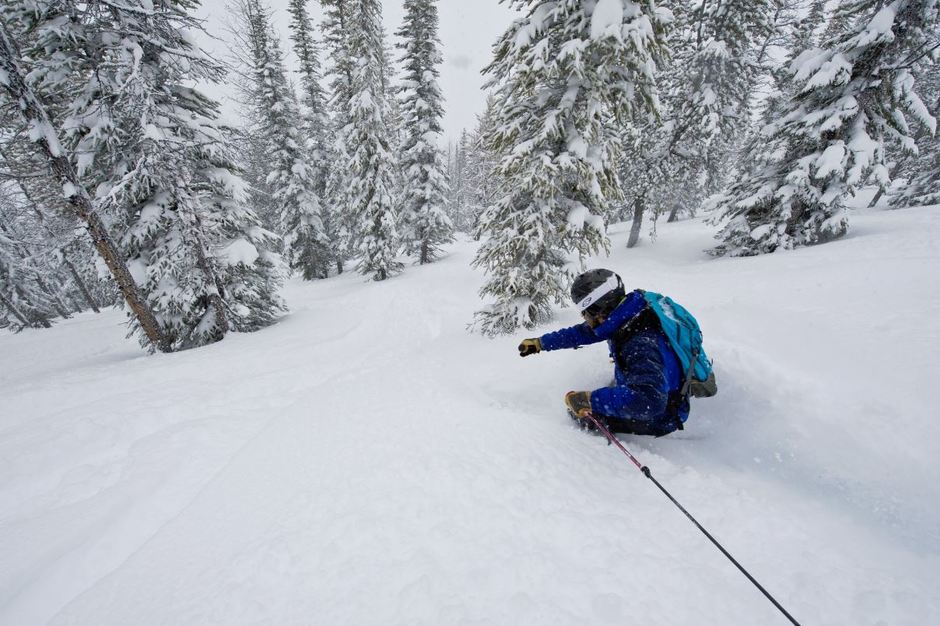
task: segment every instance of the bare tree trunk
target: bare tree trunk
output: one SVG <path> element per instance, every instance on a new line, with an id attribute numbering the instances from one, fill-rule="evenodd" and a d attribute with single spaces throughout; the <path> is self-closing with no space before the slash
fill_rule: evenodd
<path id="1" fill-rule="evenodd" d="M 95 300 L 72 262 L 68 259 L 63 249 L 62 254 L 63 262 L 69 270 L 78 288 L 86 302 L 95 313 L 100 313 L 100 311 Z"/>
<path id="2" fill-rule="evenodd" d="M 643 195 L 639 195 L 634 199 L 633 215 L 633 219 L 630 233 L 627 245 L 628 249 L 635 247 L 639 240 L 644 210 L 645 210 L 644 197 Z"/>
<path id="3" fill-rule="evenodd" d="M 193 215 L 195 226 L 194 230 L 196 243 L 197 266 L 204 274 L 207 280 L 213 284 L 215 291 L 209 295 L 209 302 L 215 309 L 214 313 L 216 324 L 221 334 L 218 338 L 220 340 L 224 337 L 228 329 L 228 324 L 223 300 L 224 294 L 224 285 L 221 279 L 211 266 L 205 252 L 208 248 L 202 236 L 202 223 L 197 215 Z"/>
<path id="4" fill-rule="evenodd" d="M 681 204 L 677 202 L 673 206 L 667 219 L 667 223 L 672 223 L 678 221 L 678 214 L 681 208 Z"/>
<path id="5" fill-rule="evenodd" d="M 121 292 L 152 346 L 160 351 L 169 352 L 172 348 L 168 339 L 160 329 L 155 316 L 143 298 L 121 255 L 111 239 L 104 224 L 95 211 L 89 194 L 80 182 L 71 162 L 64 154 L 46 108 L 25 82 L 18 61 L 19 56 L 5 25 L 0 23 L 0 82 L 18 108 L 22 117 L 31 128 L 34 139 L 48 163 L 53 175 L 63 189 L 68 202 L 74 212 L 83 220 L 96 249 L 108 267 Z"/>
<path id="6" fill-rule="evenodd" d="M 876 206 L 886 191 L 884 187 L 880 187 L 878 191 L 869 203 L 867 208 L 872 208 Z"/>

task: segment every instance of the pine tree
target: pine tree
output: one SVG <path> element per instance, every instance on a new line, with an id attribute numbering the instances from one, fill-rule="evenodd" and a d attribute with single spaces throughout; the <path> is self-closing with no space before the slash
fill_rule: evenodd
<path id="1" fill-rule="evenodd" d="M 687 158 L 696 158 L 705 163 L 709 162 L 709 149 L 719 137 L 727 139 L 743 127 L 747 119 L 747 104 L 760 70 L 758 48 L 772 32 L 772 18 L 775 8 L 770 0 L 727 0 L 717 3 L 702 2 L 695 5 L 685 32 L 690 45 L 677 46 L 673 68 L 677 71 L 678 82 L 667 96 L 675 99 L 670 116 L 670 150 Z"/>
<path id="2" fill-rule="evenodd" d="M 306 6 L 308 0 L 291 0 L 288 7 L 291 17 L 291 37 L 294 43 L 294 49 L 299 61 L 300 83 L 304 110 L 302 115 L 306 138 L 306 149 L 311 167 L 314 193 L 320 201 L 323 247 L 317 254 L 323 258 L 319 263 L 319 277 L 328 276 L 329 268 L 336 264 L 339 252 L 330 212 L 324 205 L 331 167 L 334 162 L 332 123 L 327 111 L 326 94 L 321 84 L 322 76 L 319 48 L 314 36 Z"/>
<path id="3" fill-rule="evenodd" d="M 64 106 L 62 126 L 68 130 L 66 151 L 75 155 L 75 173 L 81 188 L 94 188 L 96 196 L 94 211 L 107 215 L 129 269 L 156 320 L 161 349 L 173 350 L 199 346 L 221 339 L 228 330 L 253 330 L 271 321 L 283 308 L 275 292 L 279 283 L 278 257 L 267 249 L 272 241 L 260 230 L 252 212 L 240 202 L 241 181 L 235 172 L 229 131 L 219 123 L 218 105 L 190 85 L 199 81 L 220 82 L 224 69 L 197 49 L 188 32 L 199 24 L 185 12 L 193 3 L 165 2 L 159 12 L 126 4 L 106 7 L 74 3 L 70 8 L 71 30 L 64 29 L 60 20 L 40 24 L 36 50 L 58 50 L 62 59 L 39 53 L 30 74 L 48 92 L 62 91 L 63 58 L 85 81 Z M 139 315 L 131 319 L 153 343 L 152 332 Z M 85 49 L 97 50 L 94 56 L 83 56 Z"/>
<path id="4" fill-rule="evenodd" d="M 463 128 L 456 143 L 450 151 L 445 175 L 448 183 L 448 196 L 447 200 L 448 216 L 455 229 L 464 232 L 469 232 L 470 227 L 467 213 L 468 189 L 467 183 L 468 167 L 469 134 Z"/>
<path id="5" fill-rule="evenodd" d="M 390 138 L 385 119 L 387 108 L 385 86 L 387 69 L 382 65 L 385 57 L 381 25 L 381 6 L 378 0 L 360 0 L 352 6 L 349 40 L 350 58 L 357 60 L 352 73 L 352 93 L 347 127 L 342 130 L 349 157 L 347 170 L 349 177 L 349 187 L 345 205 L 351 216 L 353 228 L 352 239 L 360 256 L 359 272 L 378 281 L 385 280 L 402 269 L 402 265 L 396 258 L 398 251 L 397 217 L 394 210 L 395 206 L 394 189 L 395 161 L 389 149 Z"/>
<path id="6" fill-rule="evenodd" d="M 28 286 L 20 286 L 20 290 L 27 288 L 35 293 L 29 298 L 44 318 L 50 319 L 55 317 L 68 318 L 73 313 L 82 309 L 70 297 L 68 284 L 60 278 L 58 270 L 60 265 L 54 255 L 55 242 L 44 241 L 34 215 L 23 200 L 12 192 L 12 186 L 0 186 L 0 233 L 9 251 L 16 260 L 10 266 L 20 278 L 20 282 L 29 282 Z"/>
<path id="7" fill-rule="evenodd" d="M 891 170 L 893 175 L 906 178 L 906 184 L 902 185 L 889 196 L 889 204 L 894 207 L 906 207 L 922 205 L 940 204 L 940 133 L 935 132 L 932 136 L 922 127 L 915 135 L 918 141 L 918 152 L 914 154 L 899 154 L 894 156 L 896 160 Z M 923 66 L 917 74 L 917 82 L 930 106 L 930 112 L 935 118 L 940 116 L 940 63 L 934 62 Z"/>
<path id="8" fill-rule="evenodd" d="M 848 224 L 843 201 L 871 177 L 882 187 L 890 182 L 885 160 L 886 142 L 893 141 L 912 150 L 914 144 L 905 115 L 909 115 L 933 132 L 936 123 L 913 88 L 915 83 L 907 66 L 928 49 L 927 42 L 937 23 L 940 6 L 933 0 L 897 0 L 884 6 L 875 0 L 862 0 L 842 6 L 835 19 L 847 27 L 826 29 L 838 34 L 821 49 L 808 49 L 794 59 L 790 66 L 799 87 L 780 118 L 762 129 L 764 141 L 743 160 L 753 164 L 742 179 L 731 187 L 718 204 L 726 221 L 718 236 L 723 242 L 713 250 L 715 254 L 750 255 L 829 241 L 845 234 Z"/>
<path id="9" fill-rule="evenodd" d="M 283 272 L 283 262 L 276 250 L 279 237 L 263 228 L 258 217 L 250 208 L 250 199 L 245 181 L 238 175 L 236 156 L 231 141 L 220 141 L 216 146 L 208 146 L 196 163 L 196 190 L 203 199 L 203 206 L 199 216 L 211 239 L 211 256 L 206 261 L 218 267 L 216 274 L 230 329 L 239 332 L 250 332 L 269 326 L 286 308 L 278 293 Z M 235 131 L 224 127 L 219 130 L 226 135 Z"/>
<path id="10" fill-rule="evenodd" d="M 496 202 L 498 186 L 498 157 L 488 146 L 485 139 L 494 131 L 494 102 L 492 98 L 488 98 L 487 104 L 482 115 L 478 116 L 477 126 L 467 139 L 463 157 L 464 165 L 461 183 L 463 189 L 462 202 L 462 218 L 464 232 L 472 233 L 477 241 L 481 235 L 480 219 L 484 211 Z"/>
<path id="11" fill-rule="evenodd" d="M 77 152 L 99 152 L 108 166 L 99 184 L 110 188 L 105 209 L 114 214 L 128 206 L 135 209 L 127 221 L 122 242 L 175 349 L 194 347 L 221 339 L 228 330 L 254 330 L 269 323 L 283 307 L 275 292 L 279 283 L 277 256 L 268 251 L 272 241 L 259 232 L 253 213 L 240 203 L 240 186 L 225 129 L 219 123 L 218 105 L 184 83 L 194 79 L 221 82 L 223 67 L 200 55 L 182 30 L 197 23 L 183 12 L 188 4 L 165 3 L 166 11 L 149 15 L 130 10 L 110 13 L 114 31 L 129 33 L 122 44 L 109 51 L 110 67 L 96 71 L 105 89 L 90 95 L 75 116 L 85 130 Z M 120 151 L 111 152 L 98 146 L 96 126 L 104 99 L 118 120 L 116 126 L 128 140 L 119 140 Z M 188 64 L 176 63 L 161 47 L 178 50 Z M 137 70 L 136 55 L 145 60 L 146 71 Z M 258 298 L 242 296 L 246 291 L 260 294 Z"/>
<path id="12" fill-rule="evenodd" d="M 406 142 L 405 115 L 396 94 L 398 88 L 394 83 L 394 66 L 387 61 L 394 58 L 392 51 L 386 47 L 382 56 L 383 72 L 383 83 L 386 95 L 384 120 L 386 125 L 389 147 L 387 152 L 394 157 L 391 164 L 392 176 L 392 189 L 391 194 L 395 213 L 398 225 L 396 229 L 399 234 L 399 242 L 401 246 L 406 243 L 401 235 L 404 206 L 406 191 L 406 177 L 403 168 L 402 155 Z M 383 42 L 385 37 L 383 29 Z"/>
<path id="13" fill-rule="evenodd" d="M 21 271 L 21 260 L 16 253 L 14 243 L 0 231 L 0 327 L 11 327 L 15 332 L 28 328 L 51 328 L 50 319 L 53 315 L 47 296 L 37 289 L 30 273 Z"/>
<path id="14" fill-rule="evenodd" d="M 750 101 L 760 70 L 760 50 L 771 34 L 776 5 L 770 0 L 724 0 L 720 2 L 675 2 L 675 21 L 665 43 L 671 54 L 662 67 L 660 83 L 662 118 L 623 128 L 623 141 L 626 146 L 620 166 L 620 175 L 625 184 L 626 209 L 632 214 L 632 225 L 627 247 L 631 248 L 638 243 L 645 215 L 651 213 L 654 219 L 667 212 L 673 220 L 684 207 L 691 212 L 705 196 L 719 189 L 728 169 L 725 165 L 730 158 L 748 121 Z"/>
<path id="15" fill-rule="evenodd" d="M 18 220 L 17 208 L 7 189 L 0 185 L 0 325 L 19 331 L 25 328 L 51 328 L 51 319 L 57 316 L 67 317 L 67 313 L 46 279 L 33 262 L 33 256 L 15 225 Z"/>
<path id="16" fill-rule="evenodd" d="M 787 68 L 794 59 L 808 49 L 815 48 L 819 37 L 817 33 L 821 26 L 827 23 L 824 8 L 825 0 L 813 0 L 806 15 L 801 17 L 793 16 L 794 23 L 790 32 L 784 34 L 777 44 L 788 51 L 788 55 L 782 64 L 770 66 L 767 70 L 771 83 L 771 90 L 760 120 L 760 128 L 772 122 L 785 112 L 789 100 L 794 96 L 797 86 L 791 79 L 791 74 Z M 759 133 L 755 133 L 755 141 L 762 141 Z"/>
<path id="17" fill-rule="evenodd" d="M 308 0 L 290 0 L 288 9 L 291 16 L 291 36 L 299 63 L 302 103 L 305 109 L 303 116 L 310 149 L 313 154 L 313 161 L 318 170 L 316 180 L 318 194 L 322 195 L 328 173 L 328 165 L 326 161 L 329 157 L 328 149 L 329 131 L 331 123 L 326 107 L 326 95 L 321 85 L 322 77 L 319 48 L 315 39 L 306 7 Z"/>
<path id="18" fill-rule="evenodd" d="M 434 0 L 406 0 L 404 7 L 406 12 L 405 21 L 397 33 L 403 42 L 398 46 L 403 52 L 401 59 L 405 72 L 400 90 L 405 140 L 402 152 L 402 168 L 404 179 L 403 242 L 410 253 L 417 252 L 419 264 L 429 263 L 440 254 L 440 245 L 453 241 L 453 225 L 445 212 L 447 187 L 441 153 L 437 145 L 442 131 L 443 99 L 437 83 L 442 59 L 439 49 L 437 8 Z"/>
<path id="19" fill-rule="evenodd" d="M 43 292 L 55 292 L 57 314 L 89 308 L 97 312 L 99 303 L 115 301 L 114 289 L 98 277 L 94 264 L 95 253 L 88 238 L 80 236 L 80 224 L 62 193 L 61 187 L 48 174 L 48 164 L 22 129 L 22 122 L 14 108 L 0 108 L 0 178 L 9 181 L 5 191 L 6 205 L 17 212 L 17 225 L 36 243 L 27 244 L 33 271 L 43 275 L 36 280 Z M 18 1 L 3 5 L 0 15 L 20 43 L 20 50 L 30 49 L 35 42 L 36 20 L 50 21 L 54 15 L 42 11 L 61 11 L 62 7 L 42 7 Z M 50 112 L 60 111 L 71 90 L 54 94 L 47 92 L 42 94 Z M 78 73 L 66 72 L 75 88 L 79 88 Z M 54 14 L 59 22 L 66 12 Z M 50 56 L 61 54 L 51 51 Z"/>
<path id="20" fill-rule="evenodd" d="M 331 147 L 333 162 L 341 165 L 331 168 L 326 186 L 324 219 L 329 238 L 334 242 L 336 271 L 341 274 L 344 270 L 345 261 L 352 255 L 354 223 L 354 217 L 351 207 L 347 206 L 350 175 L 345 166 L 350 160 L 345 132 L 349 125 L 349 115 L 353 94 L 353 74 L 356 63 L 350 48 L 350 38 L 354 0 L 320 0 L 324 13 L 321 29 L 331 63 L 327 71 L 331 95 L 329 103 L 332 112 Z"/>
<path id="21" fill-rule="evenodd" d="M 170 340 L 162 331 L 152 309 L 144 298 L 130 271 L 124 258 L 112 239 L 104 222 L 96 211 L 88 191 L 82 183 L 74 166 L 67 156 L 52 118 L 52 107 L 44 101 L 42 93 L 34 90 L 27 81 L 24 65 L 29 60 L 21 54 L 7 27 L 8 22 L 5 18 L 0 23 L 0 87 L 15 107 L 26 126 L 38 154 L 48 165 L 48 175 L 59 184 L 65 192 L 69 208 L 84 223 L 97 251 L 108 267 L 134 316 L 132 320 L 138 324 L 151 347 L 165 351 L 171 350 Z M 61 20 L 52 19 L 60 16 L 44 13 L 41 7 L 28 3 L 5 8 L 19 10 L 33 23 L 29 25 L 38 31 L 47 28 L 53 37 L 72 28 L 72 23 L 66 23 L 64 29 Z M 8 300 L 4 305 L 21 319 L 25 319 Z"/>
<path id="22" fill-rule="evenodd" d="M 329 242 L 324 232 L 320 200 L 317 194 L 318 183 L 322 182 L 322 175 L 313 164 L 302 129 L 305 125 L 302 121 L 294 93 L 287 80 L 283 56 L 278 37 L 272 31 L 270 12 L 259 0 L 242 0 L 237 5 L 250 47 L 254 119 L 255 123 L 251 131 L 262 148 L 263 162 L 258 164 L 264 174 L 264 185 L 274 201 L 275 225 L 283 237 L 287 260 L 292 270 L 300 271 L 306 280 L 327 276 L 332 259 Z M 312 63 L 312 50 L 307 49 L 308 64 Z"/>
<path id="23" fill-rule="evenodd" d="M 582 258 L 607 247 L 602 216 L 609 202 L 620 194 L 614 162 L 619 141 L 614 128 L 656 109 L 654 68 L 664 14 L 655 11 L 652 4 L 611 0 L 589 3 L 515 0 L 512 5 L 519 10 L 527 9 L 527 16 L 516 20 L 496 43 L 494 60 L 486 70 L 496 99 L 494 129 L 486 138 L 489 147 L 502 158 L 498 172 L 504 183 L 499 200 L 482 215 L 480 230 L 486 238 L 473 262 L 489 276 L 480 293 L 492 302 L 476 314 L 476 327 L 485 335 L 514 332 L 518 327 L 532 328 L 550 318 L 552 304 L 566 302 L 568 286 Z"/>
<path id="24" fill-rule="evenodd" d="M 350 36 L 353 26 L 353 11 L 357 0 L 320 0 L 324 13 L 321 29 L 323 33 L 324 43 L 328 50 L 331 63 L 330 74 L 330 91 L 333 95 L 334 112 L 339 113 L 341 104 L 348 104 L 352 97 L 353 75 L 356 63 L 350 48 Z"/>
<path id="25" fill-rule="evenodd" d="M 51 299 L 50 313 L 62 317 L 89 308 L 98 313 L 98 295 L 102 290 L 98 277 L 88 269 L 93 265 L 87 260 L 90 254 L 86 239 L 75 235 L 79 226 L 61 195 L 61 191 L 51 186 L 45 165 L 37 160 L 35 152 L 21 135 L 11 134 L 0 146 L 0 178 L 8 181 L 0 190 L 0 231 L 5 233 L 14 246 L 17 256 L 29 261 L 27 275 L 34 275 L 36 286 Z M 16 125 L 11 119 L 5 119 L 0 125 L 15 133 Z M 76 266 L 76 259 L 85 271 Z"/>

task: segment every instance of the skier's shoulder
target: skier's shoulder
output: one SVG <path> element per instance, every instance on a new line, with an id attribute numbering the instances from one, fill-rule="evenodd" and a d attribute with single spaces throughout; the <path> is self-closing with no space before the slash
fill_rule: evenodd
<path id="1" fill-rule="evenodd" d="M 540 339 L 543 349 L 548 350 L 552 350 L 564 348 L 569 348 L 596 342 L 601 340 L 594 333 L 590 326 L 585 323 L 582 323 L 567 327 L 542 335 Z"/>
<path id="2" fill-rule="evenodd" d="M 595 330 L 598 336 L 618 344 L 630 338 L 638 332 L 652 325 L 643 322 L 649 311 L 643 290 L 637 289 L 626 294 L 623 300 L 611 313 L 609 317 Z"/>

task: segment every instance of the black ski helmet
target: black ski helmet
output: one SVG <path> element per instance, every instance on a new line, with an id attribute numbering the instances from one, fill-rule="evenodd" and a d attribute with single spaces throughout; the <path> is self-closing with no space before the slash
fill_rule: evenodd
<path id="1" fill-rule="evenodd" d="M 594 269 L 579 275 L 572 284 L 571 291 L 572 300 L 582 313 L 586 313 L 592 316 L 607 316 L 619 305 L 626 295 L 623 283 L 618 274 L 606 269 Z"/>

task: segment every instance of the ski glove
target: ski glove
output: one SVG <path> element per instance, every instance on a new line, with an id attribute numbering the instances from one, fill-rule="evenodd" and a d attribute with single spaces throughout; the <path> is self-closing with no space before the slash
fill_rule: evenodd
<path id="1" fill-rule="evenodd" d="M 585 391 L 575 392 L 577 391 L 569 391 L 565 397 L 565 403 L 570 411 L 579 418 L 587 418 L 591 413 L 592 408 L 591 401 L 591 392 Z"/>
<path id="2" fill-rule="evenodd" d="M 525 339 L 519 344 L 518 349 L 521 357 L 523 357 L 540 352 L 542 348 L 540 338 L 528 338 L 530 339 Z"/>

